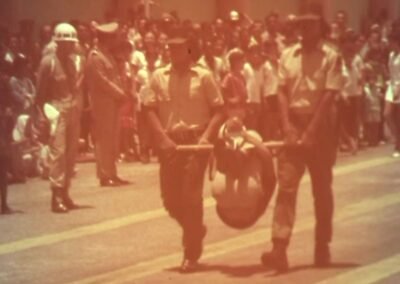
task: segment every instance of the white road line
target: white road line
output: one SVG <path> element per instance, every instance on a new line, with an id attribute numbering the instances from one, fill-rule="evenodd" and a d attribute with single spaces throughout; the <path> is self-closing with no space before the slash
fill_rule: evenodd
<path id="1" fill-rule="evenodd" d="M 167 215 L 164 209 L 159 208 L 155 210 L 138 213 L 123 217 L 90 225 L 84 226 L 69 230 L 20 240 L 6 243 L 0 245 L 0 256 L 7 254 L 14 253 L 29 249 L 56 244 L 61 242 L 75 239 L 117 229 L 167 216 Z M 335 169 L 335 176 L 340 176 L 375 167 L 397 162 L 394 158 L 380 158 L 339 167 Z M 213 198 L 207 198 L 204 203 L 204 207 L 207 208 L 214 206 L 215 202 Z M 302 184 L 309 182 L 309 178 L 304 178 Z"/>
<path id="2" fill-rule="evenodd" d="M 347 283 L 368 284 L 372 284 L 385 279 L 400 272 L 400 254 L 398 254 L 382 260 L 350 271 L 317 283 L 318 284 L 326 284 Z"/>
<path id="3" fill-rule="evenodd" d="M 85 284 L 116 283 L 120 284 L 125 283 L 132 283 L 136 280 L 156 274 L 166 269 L 171 268 L 171 264 L 178 264 L 182 257 L 181 253 L 174 253 L 169 255 L 164 256 L 148 261 L 138 263 L 134 265 L 117 270 L 73 282 L 70 284 Z M 268 243 L 268 239 L 271 233 L 271 229 L 260 229 L 253 232 L 226 240 L 208 245 L 205 248 L 202 259 L 208 259 L 228 254 L 240 250 L 266 243 Z M 381 197 L 373 198 L 364 200 L 357 204 L 350 205 L 340 209 L 335 219 L 335 222 L 343 222 L 350 221 L 357 217 L 396 205 L 400 204 L 400 193 L 393 193 Z M 297 233 L 312 229 L 314 226 L 315 221 L 313 216 L 309 216 L 297 224 L 293 232 Z M 340 283 L 359 283 L 357 282 L 337 282 Z"/>

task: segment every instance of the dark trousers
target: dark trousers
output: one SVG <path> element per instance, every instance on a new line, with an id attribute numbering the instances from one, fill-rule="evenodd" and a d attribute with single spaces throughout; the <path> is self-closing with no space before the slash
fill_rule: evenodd
<path id="1" fill-rule="evenodd" d="M 272 96 L 265 97 L 262 105 L 261 124 L 261 133 L 264 140 L 265 141 L 277 140 L 281 139 L 281 129 L 279 109 L 278 98 L 277 94 Z"/>
<path id="2" fill-rule="evenodd" d="M 0 185 L 1 205 L 1 210 L 3 210 L 6 206 L 7 208 L 7 189 L 8 185 L 7 178 L 7 173 L 9 166 L 9 159 L 6 155 L 0 154 Z"/>
<path id="3" fill-rule="evenodd" d="M 358 141 L 360 137 L 361 118 L 362 116 L 362 96 L 351 96 L 353 97 L 349 97 L 349 115 L 350 115 L 347 122 L 348 132 L 352 138 Z"/>
<path id="4" fill-rule="evenodd" d="M 163 203 L 170 216 L 178 222 L 183 231 L 182 243 L 183 243 L 185 258 L 193 260 L 197 260 L 201 256 L 202 250 L 202 243 L 205 233 L 205 228 L 203 224 L 203 191 L 204 177 L 209 155 L 204 153 L 160 152 L 160 184 Z M 196 141 L 184 140 L 174 139 L 177 144 L 191 144 Z"/>
<path id="5" fill-rule="evenodd" d="M 394 139 L 395 147 L 394 151 L 400 151 L 400 104 L 386 103 L 385 108 L 385 119 L 390 129 L 392 135 Z"/>
<path id="6" fill-rule="evenodd" d="M 350 145 L 352 141 L 358 142 L 360 134 L 361 114 L 361 104 L 362 96 L 352 96 L 346 100 L 339 100 L 338 104 L 338 108 L 339 126 L 341 142 Z"/>
<path id="7" fill-rule="evenodd" d="M 138 123 L 138 132 L 140 147 L 140 154 L 143 155 L 148 155 L 151 147 L 151 132 L 149 124 L 147 120 L 147 118 L 146 114 L 143 110 L 138 113 L 137 121 Z"/>
<path id="8" fill-rule="evenodd" d="M 315 237 L 316 243 L 323 244 L 330 243 L 332 236 L 332 225 L 334 202 L 332 190 L 332 181 L 333 177 L 332 170 L 336 156 L 336 145 L 335 128 L 332 121 L 323 125 L 318 133 L 315 146 L 311 147 L 297 147 L 287 148 L 281 151 L 278 156 L 278 180 L 279 182 L 278 195 L 274 212 L 272 236 L 273 241 L 279 241 L 288 244 L 293 230 L 296 213 L 296 206 L 297 194 L 300 182 L 307 168 L 310 174 L 316 220 Z M 297 121 L 293 122 L 300 133 L 305 130 L 300 118 Z"/>

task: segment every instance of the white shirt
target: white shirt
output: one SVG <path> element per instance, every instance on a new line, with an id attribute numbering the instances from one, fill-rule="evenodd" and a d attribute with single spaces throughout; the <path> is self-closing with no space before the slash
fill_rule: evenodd
<path id="1" fill-rule="evenodd" d="M 343 95 L 346 97 L 362 96 L 363 90 L 361 82 L 362 78 L 363 60 L 361 56 L 357 54 L 353 59 L 349 67 L 344 64 L 344 74 L 345 79 L 343 91 Z"/>
<path id="2" fill-rule="evenodd" d="M 273 66 L 274 65 L 270 63 L 272 62 L 267 61 L 263 66 L 262 68 L 264 81 L 263 90 L 263 95 L 264 97 L 273 96 L 278 94 L 279 79 L 277 67 Z"/>
<path id="3" fill-rule="evenodd" d="M 388 88 L 385 96 L 385 100 L 389 102 L 398 103 L 400 103 L 400 52 L 398 53 L 394 52 L 391 52 L 389 56 L 389 67 L 390 79 Z"/>
<path id="4" fill-rule="evenodd" d="M 137 66 L 139 70 L 140 69 L 147 67 L 147 61 L 145 56 L 144 53 L 138 50 L 134 50 L 131 55 L 130 58 L 130 62 L 131 64 Z"/>
<path id="5" fill-rule="evenodd" d="M 257 69 L 253 69 L 255 68 L 249 63 L 245 63 L 243 70 L 243 75 L 245 79 L 246 83 L 246 87 L 248 96 L 248 102 L 253 103 L 261 103 L 261 97 L 264 83 L 263 78 L 262 66 Z"/>
<path id="6" fill-rule="evenodd" d="M 219 83 L 221 82 L 223 78 L 223 74 L 226 72 L 226 68 L 222 59 L 216 56 L 214 56 L 215 63 L 213 69 L 208 65 L 204 55 L 198 60 L 198 64 L 202 65 L 203 67 L 207 68 L 212 72 L 217 83 Z"/>

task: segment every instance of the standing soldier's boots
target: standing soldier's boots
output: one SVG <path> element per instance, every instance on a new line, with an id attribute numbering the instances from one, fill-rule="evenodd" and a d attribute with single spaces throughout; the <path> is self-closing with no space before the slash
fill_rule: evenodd
<path id="1" fill-rule="evenodd" d="M 328 267 L 331 263 L 331 258 L 329 245 L 325 243 L 321 244 L 316 244 L 314 254 L 314 265 L 317 267 Z"/>
<path id="2" fill-rule="evenodd" d="M 71 198 L 69 194 L 69 190 L 70 189 L 66 188 L 62 190 L 62 199 L 63 203 L 68 210 L 73 210 L 82 208 L 81 207 L 81 206 L 76 204 Z"/>
<path id="3" fill-rule="evenodd" d="M 262 264 L 268 268 L 273 269 L 280 273 L 282 273 L 287 272 L 289 268 L 287 255 L 286 251 L 286 247 L 288 247 L 284 244 L 278 243 L 274 243 L 272 251 L 263 253 L 261 257 L 261 260 Z"/>
<path id="4" fill-rule="evenodd" d="M 7 200 L 7 186 L 1 186 L 0 192 L 1 198 L 1 214 L 9 214 L 13 213 L 13 212 L 9 206 L 8 207 Z"/>
<path id="5" fill-rule="evenodd" d="M 67 213 L 68 211 L 68 209 L 66 205 L 65 205 L 63 201 L 62 194 L 63 189 L 61 188 L 52 188 L 51 208 L 51 209 L 53 213 Z"/>

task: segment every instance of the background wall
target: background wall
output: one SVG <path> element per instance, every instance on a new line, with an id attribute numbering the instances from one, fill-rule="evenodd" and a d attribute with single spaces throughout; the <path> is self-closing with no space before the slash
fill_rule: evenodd
<path id="1" fill-rule="evenodd" d="M 195 21 L 209 21 L 213 19 L 217 16 L 227 17 L 230 9 L 236 9 L 246 13 L 251 17 L 255 19 L 263 19 L 270 11 L 274 10 L 279 12 L 283 15 L 298 12 L 301 4 L 311 1 L 318 2 L 324 6 L 324 11 L 328 20 L 332 20 L 337 10 L 342 9 L 349 13 L 349 17 L 350 25 L 358 30 L 360 26 L 361 19 L 365 18 L 373 11 L 377 11 L 381 8 L 387 8 L 391 20 L 400 16 L 400 0 L 153 0 L 156 4 L 152 9 L 154 17 L 158 17 L 164 12 L 176 10 L 182 19 L 191 19 Z M 44 23 L 50 23 L 57 20 L 66 20 L 79 19 L 84 20 L 103 19 L 106 11 L 113 7 L 117 9 L 121 15 L 125 16 L 129 8 L 143 0 L 0 0 L 0 24 L 11 27 L 15 30 L 19 21 L 25 19 L 34 19 L 38 26 Z"/>
<path id="2" fill-rule="evenodd" d="M 9 26 L 15 26 L 19 20 L 26 19 L 34 19 L 38 24 L 43 23 L 50 23 L 56 20 L 64 20 L 81 19 L 85 20 L 102 18 L 109 2 L 105 0 L 28 0 L 0 0 L 0 11 L 1 22 Z"/>
<path id="3" fill-rule="evenodd" d="M 197 1 L 189 0 L 154 0 L 159 5 L 153 7 L 153 15 L 156 17 L 161 15 L 161 13 L 170 11 L 174 10 L 178 12 L 178 15 L 180 15 L 181 19 L 190 19 L 193 21 L 209 21 L 214 20 L 217 14 L 216 7 L 216 0 L 195 0 Z"/>
<path id="4" fill-rule="evenodd" d="M 283 16 L 293 13 L 298 13 L 300 5 L 300 0 L 251 0 L 250 10 L 249 11 L 249 15 L 255 19 L 264 19 L 267 14 L 272 11 L 277 11 Z"/>
<path id="5" fill-rule="evenodd" d="M 350 0 L 321 0 L 324 4 L 324 12 L 326 17 L 329 22 L 333 20 L 337 11 L 339 10 L 343 10 L 347 12 L 349 16 L 349 26 L 357 30 L 361 28 L 362 21 L 368 16 L 369 10 L 369 1 L 365 0 L 356 0 L 358 1 Z"/>

